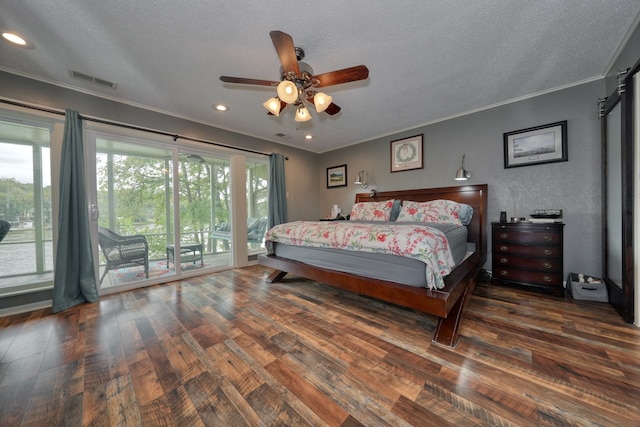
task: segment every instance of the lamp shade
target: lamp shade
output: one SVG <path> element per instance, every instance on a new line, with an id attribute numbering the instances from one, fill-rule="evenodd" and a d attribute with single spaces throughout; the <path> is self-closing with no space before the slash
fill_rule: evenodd
<path id="1" fill-rule="evenodd" d="M 466 171 L 462 166 L 461 168 L 457 170 L 455 180 L 467 180 L 470 176 L 470 172 Z"/>
<path id="2" fill-rule="evenodd" d="M 273 97 L 263 103 L 263 106 L 270 112 L 276 116 L 280 116 L 279 115 L 281 109 L 281 105 L 280 102 L 277 98 Z"/>
<path id="3" fill-rule="evenodd" d="M 298 98 L 298 89 L 295 83 L 288 80 L 284 80 L 278 84 L 277 89 L 277 94 L 280 99 L 288 104 L 294 103 Z"/>
<path id="4" fill-rule="evenodd" d="M 330 105 L 332 101 L 332 97 L 321 92 L 319 92 L 314 95 L 314 104 L 317 112 L 321 112 L 325 110 Z"/>
<path id="5" fill-rule="evenodd" d="M 311 118 L 310 114 L 307 108 L 303 106 L 300 106 L 297 110 L 295 118 L 296 123 L 297 122 L 304 122 L 310 120 Z"/>
<path id="6" fill-rule="evenodd" d="M 358 173 L 354 182 L 354 184 L 359 185 L 363 184 L 362 183 L 362 172 L 358 172 Z"/>
<path id="7" fill-rule="evenodd" d="M 467 154 L 463 154 L 460 168 L 458 169 L 456 173 L 455 180 L 466 180 L 471 177 L 471 173 L 464 168 L 464 162 L 466 155 Z"/>

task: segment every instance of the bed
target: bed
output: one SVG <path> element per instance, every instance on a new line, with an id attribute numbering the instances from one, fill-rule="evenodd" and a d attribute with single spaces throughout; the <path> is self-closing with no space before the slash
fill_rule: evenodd
<path id="1" fill-rule="evenodd" d="M 467 301 L 472 293 L 482 266 L 486 260 L 487 252 L 486 214 L 487 210 L 487 184 L 477 185 L 380 192 L 375 194 L 365 193 L 356 194 L 355 203 L 394 200 L 421 202 L 437 200 L 448 200 L 468 205 L 473 209 L 473 214 L 466 228 L 467 252 L 449 273 L 442 278 L 441 288 L 435 288 L 428 283 L 426 277 L 423 284 L 409 283 L 400 283 L 392 278 L 378 278 L 368 277 L 367 272 L 345 271 L 344 266 L 327 264 L 327 261 L 319 262 L 296 247 L 293 251 L 277 251 L 257 257 L 259 264 L 275 269 L 266 280 L 270 283 L 280 281 L 288 274 L 296 275 L 388 302 L 440 317 L 434 333 L 433 342 L 450 347 L 455 347 L 464 310 Z M 385 257 L 382 262 L 387 264 L 397 262 L 402 270 L 407 269 L 402 263 L 408 262 L 403 257 L 383 254 L 368 254 L 375 264 L 377 255 Z M 352 258 L 352 264 L 358 264 L 362 262 L 357 258 Z M 298 253 L 298 260 L 293 259 L 288 254 Z M 350 223 L 353 221 L 337 221 L 329 224 Z"/>

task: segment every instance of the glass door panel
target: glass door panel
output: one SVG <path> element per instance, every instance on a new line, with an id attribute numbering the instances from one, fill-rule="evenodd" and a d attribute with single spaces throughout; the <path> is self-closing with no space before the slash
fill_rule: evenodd
<path id="1" fill-rule="evenodd" d="M 266 160 L 247 159 L 246 164 L 247 226 L 247 240 L 248 252 L 250 255 L 263 252 L 265 251 L 264 244 L 264 238 L 267 227 L 268 205 L 268 181 L 269 175 L 268 164 Z"/>
<path id="2" fill-rule="evenodd" d="M 175 275 L 175 268 L 167 264 L 168 245 L 173 244 L 173 188 L 172 184 L 173 150 L 135 142 L 101 137 L 95 137 L 97 202 L 99 213 L 98 225 L 99 255 L 99 279 L 101 288 L 117 287 L 151 279 Z"/>
<path id="3" fill-rule="evenodd" d="M 179 252 L 176 246 L 169 248 L 167 261 L 178 263 L 184 271 L 200 268 L 215 268 L 228 267 L 232 265 L 231 211 L 230 160 L 225 158 L 181 152 L 179 158 L 179 213 L 180 217 Z"/>
<path id="4" fill-rule="evenodd" d="M 4 120 L 0 120 L 0 218 L 3 222 L 2 228 L 10 227 L 7 233 L 0 232 L 0 295 L 44 284 L 53 284 L 52 209 L 50 150 L 51 127 L 32 125 Z"/>

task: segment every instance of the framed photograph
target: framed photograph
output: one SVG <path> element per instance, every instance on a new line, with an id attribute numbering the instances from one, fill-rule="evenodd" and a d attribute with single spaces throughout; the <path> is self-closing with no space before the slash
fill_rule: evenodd
<path id="1" fill-rule="evenodd" d="M 504 168 L 509 168 L 555 162 L 568 161 L 567 144 L 567 120 L 563 121 L 535 127 L 512 132 L 504 133 Z"/>
<path id="2" fill-rule="evenodd" d="M 337 166 L 327 168 L 327 188 L 342 187 L 347 186 L 347 164 L 343 165 Z"/>
<path id="3" fill-rule="evenodd" d="M 391 172 L 403 171 L 423 168 L 423 135 L 422 134 L 399 140 L 392 141 L 390 144 L 390 150 L 391 154 L 390 158 L 391 162 Z"/>

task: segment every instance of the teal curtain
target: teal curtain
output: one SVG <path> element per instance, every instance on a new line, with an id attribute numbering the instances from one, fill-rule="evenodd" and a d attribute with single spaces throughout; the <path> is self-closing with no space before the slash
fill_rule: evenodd
<path id="1" fill-rule="evenodd" d="M 273 153 L 270 157 L 269 203 L 269 228 L 287 222 L 287 203 L 286 196 L 285 173 L 285 155 Z"/>
<path id="2" fill-rule="evenodd" d="M 98 296 L 90 237 L 90 221 L 85 186 L 85 180 L 82 121 L 77 111 L 67 109 L 66 113 L 60 176 L 60 203 L 58 227 L 58 238 L 54 276 L 53 299 L 53 312 L 56 313 L 84 302 L 94 302 L 98 300 Z"/>

